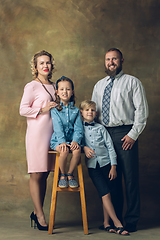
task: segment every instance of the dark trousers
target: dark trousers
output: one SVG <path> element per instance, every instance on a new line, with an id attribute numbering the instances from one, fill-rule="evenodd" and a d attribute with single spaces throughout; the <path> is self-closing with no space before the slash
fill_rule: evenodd
<path id="1" fill-rule="evenodd" d="M 96 168 L 88 168 L 88 172 L 90 177 L 98 192 L 100 198 L 101 198 L 109 193 L 113 194 L 112 193 L 114 190 L 114 180 L 110 181 L 109 177 L 109 173 L 111 168 L 111 165 L 109 164 L 102 167 L 101 168 L 99 164 L 97 161 Z"/>
<path id="2" fill-rule="evenodd" d="M 135 142 L 131 150 L 123 150 L 122 147 L 123 142 L 121 140 L 130 130 L 133 126 L 120 126 L 118 127 L 108 127 L 107 129 L 110 134 L 111 137 L 114 144 L 115 150 L 117 154 L 117 169 L 116 190 L 116 194 L 112 196 L 112 201 L 118 218 L 122 221 L 123 205 L 123 199 L 122 176 L 123 173 L 124 178 L 127 206 L 127 210 L 124 217 L 126 224 L 137 224 L 138 221 L 140 216 L 140 206 L 139 183 L 139 169 L 138 146 L 138 140 Z"/>

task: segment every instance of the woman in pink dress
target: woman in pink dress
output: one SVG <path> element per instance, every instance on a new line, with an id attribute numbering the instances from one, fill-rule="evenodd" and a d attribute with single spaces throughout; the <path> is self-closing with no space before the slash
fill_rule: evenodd
<path id="1" fill-rule="evenodd" d="M 49 172 L 54 170 L 54 163 L 53 159 L 48 159 L 48 150 L 50 145 L 50 141 L 53 131 L 53 127 L 52 120 L 50 114 L 50 109 L 56 106 L 55 99 L 55 84 L 50 81 L 54 67 L 54 60 L 51 54 L 43 50 L 39 52 L 34 55 L 31 62 L 31 66 L 32 72 L 34 79 L 25 86 L 20 106 L 20 115 L 27 117 L 26 145 L 26 151 L 28 167 L 28 172 L 30 175 L 29 185 L 31 197 L 34 205 L 34 212 L 31 213 L 31 227 L 32 225 L 32 220 L 36 223 L 39 230 L 48 230 L 43 210 L 43 206 L 46 190 L 46 185 L 47 179 Z"/>

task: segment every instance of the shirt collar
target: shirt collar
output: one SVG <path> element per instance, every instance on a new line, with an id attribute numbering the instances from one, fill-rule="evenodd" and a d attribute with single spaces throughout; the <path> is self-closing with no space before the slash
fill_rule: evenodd
<path id="1" fill-rule="evenodd" d="M 124 73 L 123 74 L 123 70 L 121 70 L 115 77 L 115 79 L 119 79 Z M 110 76 L 108 76 L 107 81 L 110 80 Z"/>
<path id="2" fill-rule="evenodd" d="M 74 102 L 69 102 L 67 107 L 69 107 L 73 108 L 74 106 Z M 60 103 L 61 106 L 65 107 L 62 101 Z"/>

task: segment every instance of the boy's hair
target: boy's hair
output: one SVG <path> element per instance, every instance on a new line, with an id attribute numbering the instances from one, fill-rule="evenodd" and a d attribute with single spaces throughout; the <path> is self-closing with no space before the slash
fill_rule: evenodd
<path id="1" fill-rule="evenodd" d="M 93 101 L 89 100 L 85 100 L 81 102 L 80 107 L 79 105 L 80 110 L 84 110 L 86 108 L 92 107 L 96 108 L 96 103 Z"/>
<path id="2" fill-rule="evenodd" d="M 63 76 L 57 80 L 56 85 L 56 90 L 58 90 L 58 83 L 60 82 L 64 82 L 65 81 L 70 82 L 72 89 L 73 90 L 74 90 L 74 85 L 72 80 L 67 77 Z M 56 103 L 59 105 L 56 107 L 58 111 L 61 111 L 62 109 L 62 107 L 60 103 L 60 99 L 58 95 L 56 94 L 58 93 L 55 93 L 56 99 Z M 75 106 L 75 98 L 74 91 L 73 94 L 70 99 L 70 101 L 71 103 L 72 101 Z"/>

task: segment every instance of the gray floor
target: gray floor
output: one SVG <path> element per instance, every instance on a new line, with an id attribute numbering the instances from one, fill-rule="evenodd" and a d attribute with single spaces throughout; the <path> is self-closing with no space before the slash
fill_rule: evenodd
<path id="1" fill-rule="evenodd" d="M 0 240 L 9 240 L 7 239 L 16 240 L 41 240 L 41 239 L 45 240 L 52 239 L 56 240 L 63 239 L 71 239 L 69 240 L 76 239 L 81 239 L 85 240 L 90 239 L 94 240 L 107 239 L 122 239 L 123 237 L 116 234 L 112 234 L 104 231 L 99 230 L 97 226 L 101 223 L 92 222 L 94 223 L 89 223 L 89 235 L 84 235 L 83 230 L 81 223 L 69 222 L 68 223 L 64 222 L 60 222 L 55 224 L 55 229 L 53 230 L 53 234 L 50 235 L 46 232 L 39 231 L 38 229 L 34 229 L 30 227 L 30 219 L 25 216 L 24 218 L 20 217 L 14 218 L 6 215 L 4 216 L 0 216 Z M 134 239 L 138 240 L 140 239 L 151 240 L 155 240 L 160 239 L 160 227 L 149 227 L 146 229 L 140 229 L 136 232 L 129 235 L 131 236 L 125 236 L 125 239 Z"/>

